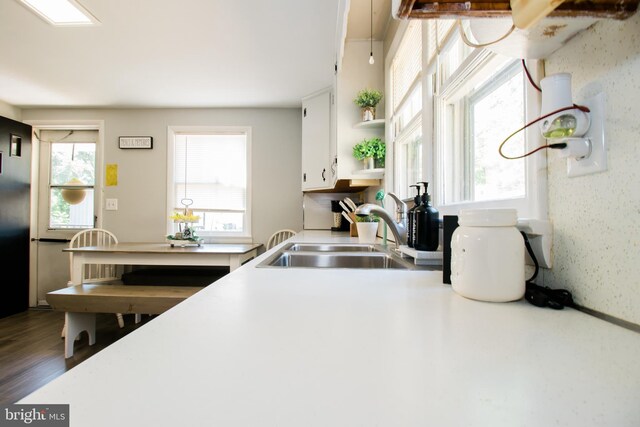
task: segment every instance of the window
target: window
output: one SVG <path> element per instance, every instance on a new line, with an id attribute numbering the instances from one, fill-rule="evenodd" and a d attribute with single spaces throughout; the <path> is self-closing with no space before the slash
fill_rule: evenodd
<path id="1" fill-rule="evenodd" d="M 42 139 L 43 159 L 49 162 L 48 201 L 49 211 L 47 228 L 51 230 L 78 229 L 93 228 L 95 219 L 94 206 L 94 197 L 96 178 L 96 149 L 97 131 L 67 131 L 43 130 L 40 135 Z"/>
<path id="2" fill-rule="evenodd" d="M 195 228 L 199 236 L 218 240 L 226 238 L 251 240 L 251 229 L 249 175 L 250 167 L 250 128 L 189 128 L 169 127 L 169 156 L 168 215 L 176 211 L 181 212 L 185 209 L 182 202 L 193 203 L 188 207 L 200 218 Z M 175 225 L 169 222 L 168 233 L 173 235 Z"/>
<path id="3" fill-rule="evenodd" d="M 484 49 L 472 49 L 463 43 L 457 31 L 451 31 L 442 37 L 437 34 L 438 24 L 430 21 L 429 25 L 437 29 L 428 33 L 438 41 L 442 40 L 429 63 L 429 69 L 435 73 L 433 91 L 430 95 L 434 106 L 434 151 L 435 181 L 434 202 L 442 214 L 457 214 L 461 208 L 478 207 L 516 207 L 520 217 L 546 217 L 546 205 L 539 190 L 547 185 L 539 172 L 547 165 L 543 152 L 521 160 L 505 160 L 498 153 L 499 144 L 510 134 L 539 115 L 539 96 L 527 81 L 520 60 L 503 56 Z M 511 155 L 523 154 L 525 150 L 541 145 L 540 133 L 535 126 L 512 137 L 504 151 Z M 530 70 L 535 72 L 537 65 L 535 61 L 529 61 Z M 534 73 L 534 79 L 541 77 Z"/>
<path id="4" fill-rule="evenodd" d="M 395 193 L 402 198 L 409 197 L 408 186 L 422 180 L 422 129 L 421 125 L 422 99 L 421 65 L 422 59 L 422 29 L 420 22 L 414 21 L 407 26 L 391 64 L 390 76 L 392 96 L 392 114 L 391 118 L 394 153 L 395 177 Z"/>
<path id="5" fill-rule="evenodd" d="M 485 82 L 476 90 L 465 98 L 465 116 L 469 130 L 465 139 L 464 160 L 468 165 L 464 196 L 458 200 L 481 201 L 520 198 L 525 196 L 525 168 L 524 159 L 505 161 L 498 154 L 498 147 L 503 137 L 524 125 L 525 110 L 524 105 L 524 78 L 520 64 L 517 60 L 489 81 Z M 524 137 L 519 133 L 510 142 L 510 148 L 517 148 L 515 155 L 524 155 Z"/>

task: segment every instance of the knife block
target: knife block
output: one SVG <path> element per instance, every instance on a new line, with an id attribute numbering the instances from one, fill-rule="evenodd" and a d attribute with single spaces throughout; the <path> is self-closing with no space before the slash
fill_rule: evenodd
<path id="1" fill-rule="evenodd" d="M 358 233 L 356 223 L 352 223 L 354 224 L 350 224 L 350 236 L 353 237 L 358 237 Z"/>

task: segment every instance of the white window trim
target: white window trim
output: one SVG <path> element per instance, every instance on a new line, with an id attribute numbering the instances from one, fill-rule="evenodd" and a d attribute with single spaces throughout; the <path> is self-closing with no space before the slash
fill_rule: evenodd
<path id="1" fill-rule="evenodd" d="M 519 218 L 548 219 L 547 190 L 547 169 L 546 152 L 543 150 L 525 158 L 525 188 L 526 194 L 523 198 L 476 202 L 467 202 L 443 204 L 442 199 L 444 184 L 441 178 L 445 167 L 442 152 L 443 148 L 441 138 L 437 139 L 432 145 L 432 153 L 427 149 L 423 149 L 423 154 L 427 163 L 425 170 L 434 170 L 435 174 L 431 179 L 435 181 L 433 199 L 434 205 L 439 211 L 441 215 L 458 215 L 461 209 L 494 208 L 517 208 Z M 527 93 L 525 101 L 525 122 L 529 122 L 540 116 L 541 96 L 530 84 L 524 76 Z M 528 151 L 545 144 L 538 126 L 534 125 L 524 130 L 526 137 L 526 150 Z M 439 108 L 434 108 L 433 114 L 427 119 L 427 123 L 434 120 L 433 131 L 427 124 L 423 130 L 423 136 L 425 143 L 428 130 L 433 132 L 432 136 L 442 131 L 442 117 L 438 115 Z M 482 51 L 473 52 L 464 62 L 463 66 L 475 63 L 484 58 L 482 67 L 490 66 L 492 54 Z M 543 76 L 542 61 L 529 60 L 527 65 L 533 80 L 538 82 Z M 423 89 L 425 100 L 423 111 L 425 116 L 430 113 L 425 106 L 439 101 L 432 98 L 428 91 Z M 464 68 L 455 73 L 450 79 L 462 79 L 467 77 Z M 447 92 L 448 87 L 444 86 L 440 95 Z M 431 75 L 425 75 L 425 80 L 431 79 Z M 427 84 L 426 80 L 422 87 Z"/>
<path id="2" fill-rule="evenodd" d="M 407 145 L 413 142 L 407 137 L 414 133 L 419 127 L 421 132 L 424 130 L 422 123 L 422 110 L 412 118 L 406 125 L 402 132 L 395 137 L 394 142 L 394 149 L 397 151 L 394 153 L 394 157 L 397 161 L 401 159 L 406 160 L 400 153 Z M 402 176 L 406 171 L 401 171 L 396 168 L 394 163 L 394 179 L 397 184 L 401 183 L 405 180 Z M 422 134 L 420 138 L 423 152 L 422 175 L 424 175 L 424 153 L 425 143 Z M 413 197 L 409 188 L 406 189 L 407 196 L 405 200 Z M 399 196 L 403 193 L 397 188 L 393 191 Z M 407 186 L 415 183 L 406 182 Z M 418 177 L 418 181 L 422 180 L 422 176 Z"/>
<path id="3" fill-rule="evenodd" d="M 251 144 L 252 136 L 252 128 L 248 126 L 168 126 L 167 131 L 167 181 L 166 192 L 167 196 L 166 213 L 166 226 L 167 234 L 173 234 L 173 223 L 169 218 L 174 211 L 175 201 L 173 195 L 174 177 L 175 179 L 174 164 L 175 138 L 176 134 L 191 133 L 196 134 L 219 133 L 217 134 L 228 133 L 242 133 L 246 135 L 246 165 L 247 169 L 246 208 L 242 232 L 226 232 L 222 233 L 214 232 L 206 232 L 199 233 L 206 243 L 252 243 L 252 216 L 251 212 L 252 190 L 251 172 L 252 156 Z"/>
<path id="4" fill-rule="evenodd" d="M 34 132 L 38 132 L 42 130 L 95 130 L 99 132 L 96 143 L 96 156 L 94 192 L 94 202 L 95 228 L 103 228 L 104 174 L 104 135 L 105 131 L 104 120 L 24 120 L 26 124 L 31 125 Z M 42 237 L 63 239 L 69 238 L 82 229 L 50 229 L 40 230 L 38 222 L 38 212 L 41 208 L 38 197 L 40 174 L 39 166 L 40 154 L 40 142 L 34 137 L 32 141 L 31 207 L 31 229 L 30 233 L 32 238 Z"/>

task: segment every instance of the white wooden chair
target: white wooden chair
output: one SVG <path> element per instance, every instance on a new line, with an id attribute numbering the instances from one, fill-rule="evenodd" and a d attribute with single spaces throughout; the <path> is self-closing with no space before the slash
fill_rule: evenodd
<path id="1" fill-rule="evenodd" d="M 288 229 L 284 229 L 276 232 L 272 234 L 268 241 L 266 249 L 268 250 L 288 239 L 296 234 L 296 232 L 292 230 Z"/>
<path id="2" fill-rule="evenodd" d="M 113 233 L 103 229 L 87 229 L 79 232 L 74 235 L 70 241 L 69 248 L 77 248 L 91 246 L 110 246 L 119 242 Z M 92 264 L 88 264 L 84 266 L 82 277 L 82 283 L 94 283 L 117 282 L 120 280 L 117 276 L 116 265 Z M 119 326 L 124 328 L 124 321 L 121 313 L 117 313 L 116 315 Z M 70 278 L 72 277 L 73 254 L 71 251 L 70 256 Z M 61 335 L 64 337 L 66 333 L 66 324 Z M 139 321 L 139 314 L 136 314 L 136 321 Z M 74 285 L 69 279 L 68 286 Z"/>

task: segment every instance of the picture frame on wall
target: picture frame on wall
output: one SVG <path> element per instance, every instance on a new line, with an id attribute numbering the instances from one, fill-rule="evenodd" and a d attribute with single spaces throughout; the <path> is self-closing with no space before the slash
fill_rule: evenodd
<path id="1" fill-rule="evenodd" d="M 119 149 L 153 149 L 153 138 L 150 136 L 119 136 Z"/>
<path id="2" fill-rule="evenodd" d="M 10 137 L 10 146 L 9 155 L 12 157 L 21 157 L 21 153 L 22 139 L 21 137 L 17 135 L 11 134 Z"/>

